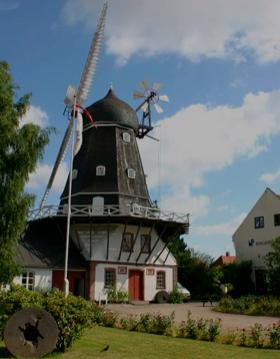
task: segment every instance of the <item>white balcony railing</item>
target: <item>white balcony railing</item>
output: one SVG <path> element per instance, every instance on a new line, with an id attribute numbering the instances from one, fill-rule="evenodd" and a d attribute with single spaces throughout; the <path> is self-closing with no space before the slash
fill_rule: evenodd
<path id="1" fill-rule="evenodd" d="M 99 208 L 98 215 L 95 211 L 93 206 L 89 205 L 71 205 L 71 216 L 76 217 L 86 217 L 99 216 L 110 217 L 127 216 L 152 219 L 157 219 L 165 221 L 172 221 L 189 225 L 189 214 L 180 214 L 175 212 L 163 211 L 158 208 L 154 207 L 146 207 L 135 204 L 134 205 L 124 208 L 118 205 L 105 205 L 101 214 L 100 210 Z M 31 221 L 42 218 L 56 216 L 63 217 L 67 216 L 67 212 L 68 210 L 67 205 L 60 206 L 56 205 L 49 205 L 39 209 L 35 209 L 30 211 L 28 217 L 28 221 Z"/>

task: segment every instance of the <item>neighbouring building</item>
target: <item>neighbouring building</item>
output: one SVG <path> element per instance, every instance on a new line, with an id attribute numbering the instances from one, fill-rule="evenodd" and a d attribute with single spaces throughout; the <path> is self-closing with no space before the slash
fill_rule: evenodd
<path id="1" fill-rule="evenodd" d="M 235 263 L 236 259 L 236 257 L 229 254 L 231 253 L 227 251 L 224 255 L 219 256 L 214 262 L 213 265 L 216 266 L 221 266 L 229 264 Z"/>
<path id="2" fill-rule="evenodd" d="M 168 243 L 178 236 L 187 232 L 189 225 L 189 216 L 163 211 L 152 203 L 148 191 L 144 172 L 137 144 L 138 122 L 136 112 L 126 103 L 117 98 L 111 88 L 106 97 L 87 108 L 96 124 L 90 127 L 84 117 L 83 143 L 80 150 L 74 158 L 73 169 L 70 242 L 68 279 L 72 293 L 97 301 L 105 288 L 113 287 L 128 292 L 131 301 L 145 300 L 152 301 L 160 291 L 170 292 L 177 285 L 177 262 L 168 249 Z M 45 289 L 58 288 L 63 290 L 67 207 L 69 178 L 61 196 L 60 204 L 47 206 L 30 212 L 27 228 L 21 239 L 18 251 L 18 261 L 23 268 L 23 274 L 14 280 L 29 289 Z"/>
<path id="3" fill-rule="evenodd" d="M 233 235 L 233 241 L 236 252 L 236 260 L 238 261 L 248 260 L 252 261 L 253 275 L 253 279 L 257 291 L 262 292 L 266 290 L 266 265 L 264 259 L 267 254 L 271 251 L 271 241 L 279 236 L 280 236 L 280 196 L 274 192 L 269 188 L 266 189 Z"/>

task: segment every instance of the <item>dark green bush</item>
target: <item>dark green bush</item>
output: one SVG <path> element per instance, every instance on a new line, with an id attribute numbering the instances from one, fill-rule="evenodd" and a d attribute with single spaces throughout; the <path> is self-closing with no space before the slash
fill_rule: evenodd
<path id="1" fill-rule="evenodd" d="M 43 298 L 42 294 L 38 292 L 28 291 L 24 288 L 19 286 L 12 286 L 10 291 L 6 292 L 0 290 L 0 338 L 3 338 L 3 334 L 5 325 L 8 319 L 16 312 L 24 308 L 30 307 L 39 308 L 43 308 Z"/>
<path id="2" fill-rule="evenodd" d="M 179 304 L 183 302 L 184 296 L 181 292 L 179 292 L 177 288 L 176 288 L 172 290 L 169 297 L 169 303 L 175 304 Z"/>
<path id="3" fill-rule="evenodd" d="M 272 348 L 276 349 L 280 349 L 280 321 L 277 326 L 276 322 L 275 324 L 274 322 L 273 326 L 268 329 L 268 334 L 270 345 Z"/>
<path id="4" fill-rule="evenodd" d="M 211 319 L 207 319 L 201 318 L 198 320 L 191 318 L 191 313 L 189 310 L 186 322 L 182 322 L 180 326 L 178 331 L 179 337 L 181 337 L 193 339 L 197 339 L 211 341 L 215 341 L 218 337 L 220 333 L 221 327 L 220 319 L 215 320 Z"/>
<path id="5" fill-rule="evenodd" d="M 108 302 L 113 303 L 127 303 L 128 301 L 128 294 L 126 291 L 118 290 L 114 287 L 108 289 Z"/>
<path id="6" fill-rule="evenodd" d="M 280 317 L 280 299 L 276 297 L 262 296 L 257 296 L 249 295 L 238 298 L 234 299 L 228 296 L 223 298 L 213 310 L 227 313 L 231 313 L 252 315 L 275 316 Z"/>
<path id="7" fill-rule="evenodd" d="M 57 349 L 60 351 L 64 351 L 71 346 L 76 339 L 80 338 L 85 328 L 92 326 L 94 318 L 94 307 L 90 302 L 80 297 L 77 297 L 70 295 L 66 298 L 62 292 L 56 291 L 47 293 L 44 297 L 44 309 L 54 316 L 59 329 L 59 338 L 57 344 Z"/>
<path id="8" fill-rule="evenodd" d="M 72 345 L 74 341 L 82 335 L 84 329 L 91 326 L 94 322 L 98 322 L 100 315 L 100 309 L 83 298 L 77 297 L 70 295 L 66 298 L 63 293 L 58 291 L 45 293 L 25 290 L 23 287 L 13 286 L 9 292 L 0 291 L 0 332 L 2 336 L 4 328 L 6 322 L 14 313 L 23 308 L 30 307 L 34 307 L 47 310 L 55 319 L 57 323 L 59 331 L 59 338 L 57 344 L 57 350 L 64 351 Z"/>

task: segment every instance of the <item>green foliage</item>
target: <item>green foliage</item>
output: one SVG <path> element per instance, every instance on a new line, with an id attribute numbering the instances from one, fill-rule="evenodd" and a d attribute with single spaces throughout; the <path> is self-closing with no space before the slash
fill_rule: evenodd
<path id="1" fill-rule="evenodd" d="M 15 275 L 19 272 L 15 260 L 16 245 L 25 227 L 27 212 L 33 202 L 34 197 L 24 192 L 24 187 L 29 178 L 29 174 L 35 170 L 38 159 L 42 158 L 43 150 L 49 139 L 49 130 L 41 128 L 34 124 L 26 124 L 21 127 L 21 118 L 27 112 L 30 102 L 30 94 L 22 97 L 14 103 L 17 88 L 13 83 L 8 64 L 4 62 L 0 62 L 0 170 L 0 278 L 0 283 L 10 283 Z"/>
<path id="2" fill-rule="evenodd" d="M 280 323 L 279 321 L 278 326 L 275 322 L 271 328 L 269 328 L 268 333 L 269 338 L 270 342 L 270 346 L 275 349 L 280 349 Z"/>
<path id="3" fill-rule="evenodd" d="M 268 272 L 267 270 L 268 278 L 269 290 L 272 294 L 276 295 L 280 295 L 280 237 L 279 237 L 275 239 L 274 239 L 271 244 L 271 252 L 266 255 L 265 260 L 267 266 Z"/>
<path id="4" fill-rule="evenodd" d="M 240 297 L 238 296 L 249 294 L 254 292 L 254 286 L 251 278 L 252 270 L 252 265 L 251 261 L 241 261 L 243 262 L 227 264 L 219 267 L 216 270 L 220 271 L 220 275 L 219 279 L 221 284 L 226 284 L 231 286 L 230 294 L 235 297 Z"/>
<path id="5" fill-rule="evenodd" d="M 43 307 L 43 298 L 41 294 L 37 292 L 32 291 L 28 291 L 24 288 L 19 286 L 15 286 L 13 285 L 10 291 L 6 292 L 0 290 L 0 338 L 3 337 L 4 326 L 9 318 L 16 312 L 24 308 L 32 307 L 41 308 Z"/>
<path id="6" fill-rule="evenodd" d="M 276 297 L 257 296 L 250 295 L 244 296 L 235 299 L 229 296 L 222 298 L 218 304 L 214 309 L 216 311 L 228 313 L 241 314 L 252 315 L 273 316 L 280 317 L 280 299 Z"/>
<path id="7" fill-rule="evenodd" d="M 179 328 L 178 335 L 181 337 L 192 339 L 197 339 L 209 341 L 216 341 L 220 333 L 221 328 L 221 324 L 219 319 L 214 320 L 212 319 L 207 319 L 201 318 L 198 320 L 192 318 L 189 311 L 186 322 L 182 322 Z"/>
<path id="8" fill-rule="evenodd" d="M 170 316 L 166 316 L 159 313 L 145 313 L 140 315 L 140 317 L 132 315 L 128 315 L 127 317 L 122 317 L 114 323 L 115 328 L 123 329 L 131 331 L 135 331 L 161 335 L 171 335 L 172 331 L 172 327 L 174 326 L 174 312 Z M 107 326 L 105 321 L 104 326 Z M 105 319 L 107 321 L 106 316 Z"/>
<path id="9" fill-rule="evenodd" d="M 178 266 L 178 281 L 191 292 L 192 298 L 200 298 L 205 295 L 209 296 L 212 295 L 220 295 L 218 272 L 211 265 L 213 262 L 213 258 L 206 254 L 195 251 L 187 247 L 183 239 L 178 237 L 168 247 L 177 260 Z"/>
<path id="10" fill-rule="evenodd" d="M 169 303 L 178 304 L 182 303 L 184 298 L 184 295 L 176 288 L 175 288 L 170 292 L 169 299 Z"/>
<path id="11" fill-rule="evenodd" d="M 93 322 L 93 308 L 91 303 L 80 297 L 77 297 L 70 295 L 66 298 L 63 292 L 58 291 L 54 291 L 46 294 L 44 298 L 44 309 L 54 316 L 59 329 L 59 338 L 57 344 L 57 349 L 60 351 L 64 351 L 71 346 L 76 339 L 80 338 L 85 328 L 90 327 Z"/>
<path id="12" fill-rule="evenodd" d="M 113 303 L 127 303 L 128 301 L 128 293 L 125 291 L 119 290 L 114 287 L 110 288 L 109 288 L 107 293 L 108 295 L 108 302 Z"/>
<path id="13" fill-rule="evenodd" d="M 85 328 L 89 327 L 94 323 L 100 321 L 100 317 L 103 316 L 103 311 L 101 314 L 99 308 L 82 298 L 70 295 L 66 298 L 62 292 L 56 291 L 45 293 L 29 291 L 22 287 L 14 286 L 9 292 L 0 291 L 0 333 L 3 334 L 4 327 L 6 322 L 14 313 L 23 308 L 34 307 L 47 310 L 55 319 L 57 323 L 59 331 L 59 338 L 57 344 L 57 350 L 64 351 L 71 346 L 76 339 L 80 338 Z"/>

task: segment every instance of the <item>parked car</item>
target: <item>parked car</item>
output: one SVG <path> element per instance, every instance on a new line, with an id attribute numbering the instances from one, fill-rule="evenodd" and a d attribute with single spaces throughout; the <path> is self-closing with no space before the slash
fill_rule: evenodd
<path id="1" fill-rule="evenodd" d="M 178 292 L 180 292 L 181 293 L 183 297 L 183 301 L 186 302 L 188 302 L 190 300 L 191 296 L 190 292 L 189 291 L 189 290 L 184 287 L 178 282 L 177 283 L 177 288 Z"/>

